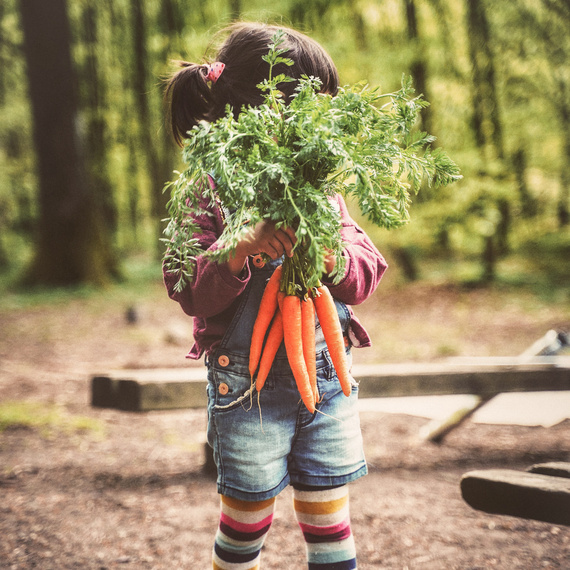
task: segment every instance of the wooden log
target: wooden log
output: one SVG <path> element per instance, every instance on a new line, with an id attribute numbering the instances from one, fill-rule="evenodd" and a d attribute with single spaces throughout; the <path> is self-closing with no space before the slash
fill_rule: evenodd
<path id="1" fill-rule="evenodd" d="M 118 400 L 118 380 L 114 379 L 108 375 L 97 375 L 92 377 L 91 382 L 91 404 L 94 407 L 109 408 L 116 408 Z"/>
<path id="2" fill-rule="evenodd" d="M 458 427 L 467 420 L 478 410 L 494 397 L 494 395 L 483 397 L 479 395 L 471 405 L 457 410 L 448 417 L 442 420 L 438 419 L 434 419 L 425 426 L 420 429 L 420 439 L 437 443 L 442 443 L 446 435 Z"/>
<path id="3" fill-rule="evenodd" d="M 201 380 L 195 381 L 187 380 L 180 382 L 142 382 L 138 380 L 119 380 L 117 403 L 117 408 L 126 411 L 138 411 L 161 410 L 205 408 L 207 404 L 205 382 Z"/>
<path id="4" fill-rule="evenodd" d="M 462 479 L 460 485 L 463 498 L 472 508 L 493 514 L 507 515 L 557 524 L 570 525 L 570 479 L 504 469 L 473 471 L 465 474 Z"/>
<path id="5" fill-rule="evenodd" d="M 487 399 L 501 392 L 517 392 L 570 390 L 570 367 L 541 362 L 534 364 L 492 364 L 485 366 L 474 364 L 423 364 L 355 366 L 352 374 L 360 384 L 360 398 L 460 394 L 472 394 Z M 142 411 L 206 407 L 206 370 L 200 366 L 177 369 L 156 369 L 118 370 L 92 377 L 92 405 L 98 407 L 108 407 L 131 411 Z"/>
<path id="6" fill-rule="evenodd" d="M 570 479 L 570 463 L 562 462 L 550 462 L 548 463 L 544 463 L 538 464 L 531 466 L 528 470 L 529 472 L 539 474 L 566 478 Z"/>
<path id="7" fill-rule="evenodd" d="M 467 365 L 459 364 L 425 364 L 368 366 L 354 367 L 353 375 L 360 383 L 359 397 L 370 397 L 388 397 L 459 394 L 470 394 L 488 397 L 504 392 L 520 392 L 570 390 L 570 367 L 547 363 L 527 364 L 517 365 L 514 361 L 509 364 L 495 364 L 484 366 L 475 363 Z"/>
<path id="8" fill-rule="evenodd" d="M 92 378 L 92 406 L 97 407 L 115 408 L 120 410 L 141 412 L 155 410 L 163 410 L 205 408 L 207 404 L 205 371 L 201 368 L 189 368 L 185 369 L 157 369 L 123 370 L 97 375 Z"/>

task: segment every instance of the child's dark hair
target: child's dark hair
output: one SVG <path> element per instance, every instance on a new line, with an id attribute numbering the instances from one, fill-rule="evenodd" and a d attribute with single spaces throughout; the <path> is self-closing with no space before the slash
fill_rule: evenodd
<path id="1" fill-rule="evenodd" d="M 280 48 L 288 50 L 282 55 L 291 59 L 295 64 L 289 67 L 279 63 L 274 69 L 274 74 L 283 73 L 298 80 L 303 75 L 317 77 L 321 82 L 321 92 L 336 95 L 339 83 L 338 73 L 332 59 L 320 45 L 306 35 L 286 27 L 257 23 L 236 23 L 225 29 L 228 35 L 216 56 L 215 60 L 226 65 L 216 81 L 209 81 L 207 77 L 210 66 L 178 61 L 182 68 L 170 77 L 164 93 L 169 104 L 169 115 L 172 132 L 176 142 L 181 146 L 188 131 L 202 120 L 215 121 L 225 114 L 227 104 L 231 107 L 236 117 L 244 105 L 257 106 L 263 102 L 263 92 L 256 86 L 269 76 L 269 64 L 262 60 L 262 56 L 268 54 L 268 47 L 276 33 L 281 29 L 285 34 Z M 288 101 L 293 95 L 297 82 L 281 83 L 280 89 Z"/>

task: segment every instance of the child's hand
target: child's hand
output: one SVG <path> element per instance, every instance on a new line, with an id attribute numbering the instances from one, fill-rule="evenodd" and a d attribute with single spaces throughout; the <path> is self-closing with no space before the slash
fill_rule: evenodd
<path id="1" fill-rule="evenodd" d="M 260 253 L 266 253 L 271 259 L 275 259 L 283 255 L 292 256 L 292 250 L 296 242 L 295 232 L 291 228 L 283 227 L 276 229 L 275 222 L 269 221 L 262 221 L 255 226 L 242 242 L 244 250 L 247 251 L 247 255 L 254 255 Z"/>
<path id="2" fill-rule="evenodd" d="M 327 249 L 327 253 L 325 256 L 325 271 L 326 275 L 330 275 L 333 271 L 336 265 L 336 256 L 332 251 L 328 250 Z"/>
<path id="3" fill-rule="evenodd" d="M 297 240 L 293 229 L 286 227 L 275 228 L 275 222 L 271 221 L 262 221 L 249 231 L 243 239 L 239 242 L 234 255 L 228 262 L 231 271 L 234 275 L 238 275 L 244 267 L 247 256 L 263 253 L 267 254 L 271 259 L 275 259 L 284 255 L 291 257 L 293 248 Z"/>

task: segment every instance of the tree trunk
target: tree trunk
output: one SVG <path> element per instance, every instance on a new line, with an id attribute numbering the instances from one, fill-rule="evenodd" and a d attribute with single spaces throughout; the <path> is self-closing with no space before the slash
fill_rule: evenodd
<path id="1" fill-rule="evenodd" d="M 569 210 L 570 206 L 570 112 L 570 87 L 561 79 L 559 87 L 560 95 L 559 112 L 562 137 L 562 156 L 560 176 L 560 190 L 557 211 L 559 226 L 564 227 L 570 223 L 570 214 Z"/>
<path id="2" fill-rule="evenodd" d="M 529 190 L 526 178 L 527 163 L 525 150 L 521 147 L 514 153 L 512 158 L 513 166 L 515 172 L 521 209 L 521 213 L 524 218 L 531 218 L 537 214 L 537 204 Z"/>
<path id="3" fill-rule="evenodd" d="M 5 75 L 6 65 L 6 58 L 4 54 L 4 45 L 5 41 L 3 33 L 4 29 L 3 23 L 5 12 L 5 6 L 4 2 L 0 2 L 0 65 L 4 71 L 0 75 L 0 106 L 3 106 L 5 103 L 6 87 Z"/>
<path id="4" fill-rule="evenodd" d="M 127 171 L 129 175 L 128 180 L 127 192 L 128 202 L 127 218 L 131 230 L 127 235 L 129 240 L 129 244 L 133 245 L 137 244 L 139 237 L 139 229 L 141 220 L 140 209 L 140 190 L 137 184 L 138 174 L 139 168 L 137 162 L 137 150 L 132 137 L 124 136 L 128 143 L 128 160 Z"/>
<path id="5" fill-rule="evenodd" d="M 482 281 L 489 284 L 495 280 L 496 272 L 496 248 L 494 243 L 494 239 L 492 235 L 484 236 L 484 245 L 482 253 L 482 264 L 483 268 Z"/>
<path id="6" fill-rule="evenodd" d="M 66 285 L 90 282 L 100 284 L 106 282 L 115 272 L 116 267 L 98 219 L 82 161 L 75 127 L 77 104 L 75 88 L 76 80 L 70 53 L 70 32 L 65 0 L 19 0 L 24 34 L 24 49 L 28 73 L 30 98 L 32 107 L 39 187 L 39 212 L 38 235 L 34 260 L 28 274 L 28 281 L 33 284 Z"/>
<path id="7" fill-rule="evenodd" d="M 184 21 L 182 13 L 179 10 L 177 4 L 174 0 L 162 0 L 161 5 L 162 5 L 161 16 L 161 28 L 168 30 L 175 35 L 177 39 L 182 35 L 184 27 Z M 168 43 L 172 43 L 172 38 L 170 35 L 167 37 Z"/>
<path id="8" fill-rule="evenodd" d="M 352 21 L 354 29 L 355 39 L 358 50 L 365 52 L 369 47 L 367 37 L 365 20 L 359 5 L 358 0 L 350 0 L 349 4 L 352 17 Z"/>
<path id="9" fill-rule="evenodd" d="M 512 223 L 511 204 L 507 198 L 499 198 L 497 201 L 497 207 L 499 214 L 499 220 L 495 232 L 497 255 L 503 256 L 509 253 L 510 249 L 509 239 L 511 230 Z"/>
<path id="10" fill-rule="evenodd" d="M 423 52 L 421 39 L 419 35 L 415 0 L 405 0 L 406 16 L 408 37 L 413 47 L 413 60 L 411 63 L 410 69 L 417 95 L 421 94 L 425 100 L 429 101 L 429 95 L 427 87 L 427 67 Z M 432 118 L 430 106 L 422 109 L 420 117 L 421 121 L 421 129 L 432 134 Z"/>
<path id="11" fill-rule="evenodd" d="M 467 0 L 467 29 L 469 44 L 469 50 L 472 67 L 473 81 L 473 87 L 472 101 L 473 107 L 472 124 L 477 145 L 483 152 L 489 144 L 493 149 L 496 157 L 503 158 L 504 154 L 502 128 L 499 111 L 499 105 L 496 88 L 494 60 L 490 44 L 490 31 L 483 0 Z"/>
<path id="12" fill-rule="evenodd" d="M 436 18 L 443 49 L 444 65 L 446 70 L 446 74 L 461 80 L 463 75 L 458 66 L 456 51 L 454 44 L 456 27 L 455 22 L 450 15 L 450 7 L 447 0 L 427 0 L 433 10 Z"/>
<path id="13" fill-rule="evenodd" d="M 86 55 L 81 71 L 81 78 L 80 82 L 84 90 L 82 109 L 84 113 L 87 133 L 86 142 L 86 159 L 89 176 L 94 192 L 94 196 L 98 203 L 108 232 L 111 236 L 117 231 L 117 210 L 111 184 L 109 179 L 106 137 L 107 126 L 103 111 L 105 99 L 105 82 L 100 72 L 98 59 L 97 14 L 94 4 L 89 3 L 84 7 L 82 18 L 83 45 L 86 49 Z"/>
<path id="14" fill-rule="evenodd" d="M 232 21 L 236 20 L 240 20 L 239 19 L 241 15 L 242 8 L 241 4 L 242 4 L 241 0 L 230 0 L 230 17 Z"/>
<path id="15" fill-rule="evenodd" d="M 139 124 L 141 145 L 145 154 L 150 179 L 152 203 L 152 214 L 157 226 L 157 245 L 159 244 L 158 237 L 162 235 L 162 219 L 166 218 L 167 210 L 166 206 L 167 198 L 163 191 L 164 185 L 171 172 L 166 161 L 162 160 L 160 154 L 160 149 L 164 147 L 154 134 L 158 131 L 158 125 L 154 124 L 151 115 L 149 101 L 147 94 L 149 90 L 147 78 L 149 65 L 147 47 L 147 34 L 145 12 L 145 2 L 138 0 L 131 0 L 131 13 L 133 29 L 133 49 L 134 60 L 132 81 Z"/>

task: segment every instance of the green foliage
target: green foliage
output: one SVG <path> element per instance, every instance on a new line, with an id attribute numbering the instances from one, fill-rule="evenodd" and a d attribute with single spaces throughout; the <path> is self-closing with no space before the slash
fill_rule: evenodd
<path id="1" fill-rule="evenodd" d="M 476 151 L 471 128 L 471 70 L 469 60 L 464 0 L 433 1 L 416 0 L 419 42 L 409 41 L 404 4 L 401 0 L 317 1 L 286 0 L 271 6 L 261 0 L 242 0 L 242 19 L 281 22 L 302 29 L 326 47 L 337 65 L 343 82 L 353 84 L 362 78 L 386 92 L 397 91 L 402 73 L 407 73 L 419 52 L 426 61 L 430 108 L 438 144 L 450 151 L 465 177 L 452 195 L 423 187 L 412 209 L 414 224 L 383 236 L 379 244 L 398 241 L 441 260 L 480 254 L 482 227 L 494 227 L 495 193 L 507 198 L 513 209 L 511 245 L 514 249 L 523 242 L 526 221 L 520 217 L 517 190 L 509 173 L 509 159 L 498 169 Z M 149 105 L 149 116 L 143 120 L 137 109 L 136 66 L 132 1 L 125 0 L 97 3 L 78 0 L 68 3 L 74 36 L 73 56 L 80 74 L 78 89 L 82 101 L 77 125 L 87 158 L 91 120 L 103 121 L 107 176 L 111 183 L 111 204 L 115 211 L 116 228 L 112 236 L 120 253 L 155 252 L 159 214 L 152 201 L 163 182 L 154 180 L 143 132 L 147 128 L 158 148 L 158 160 L 168 174 L 174 168 L 178 153 L 174 146 L 167 147 L 160 79 L 170 71 L 170 59 L 203 60 L 204 54 L 216 51 L 211 35 L 231 20 L 230 3 L 224 0 L 196 0 L 190 9 L 181 0 L 140 2 L 144 11 L 146 60 L 144 93 Z M 562 192 L 561 172 L 569 168 L 564 134 L 570 130 L 561 118 L 570 103 L 568 8 L 564 0 L 524 0 L 505 2 L 484 2 L 491 26 L 490 47 L 495 59 L 497 88 L 507 157 L 523 147 L 528 158 L 527 175 L 529 191 L 538 206 L 534 225 L 543 237 L 555 231 L 556 202 L 569 199 Z M 18 271 L 31 248 L 38 221 L 38 212 L 32 118 L 29 109 L 18 1 L 4 0 L 0 14 L 0 271 Z M 85 29 L 86 10 L 94 12 L 96 41 L 88 40 Z M 438 247 L 442 225 L 450 227 L 450 249 Z M 482 205 L 479 194 L 488 194 L 485 214 L 467 204 L 467 197 Z M 86 105 L 90 94 L 100 95 L 95 109 Z M 91 73 L 91 63 L 96 62 L 97 74 Z M 455 222 L 447 224 L 452 214 Z"/>
<path id="2" fill-rule="evenodd" d="M 320 84 L 316 78 L 301 78 L 290 105 L 285 103 L 279 85 L 292 79 L 282 74 L 272 77 L 271 72 L 278 63 L 293 64 L 282 56 L 282 34 L 277 34 L 264 59 L 270 63 L 270 78 L 259 86 L 265 93 L 265 103 L 259 107 L 243 109 L 236 120 L 231 110 L 214 124 L 202 124 L 191 131 L 184 147 L 184 161 L 187 166 L 172 186 L 172 197 L 169 204 L 171 217 L 166 233 L 166 263 L 170 271 L 179 274 L 178 289 L 182 288 L 192 273 L 194 257 L 200 253 L 195 235 L 199 228 L 190 219 L 207 202 L 219 200 L 229 211 L 219 248 L 207 254 L 216 259 L 227 259 L 250 225 L 269 219 L 296 230 L 299 271 L 294 272 L 292 290 L 299 288 L 301 293 L 318 285 L 320 276 L 324 272 L 326 250 L 336 253 L 338 274 L 342 276 L 343 262 L 339 214 L 328 198 L 336 193 L 355 197 L 361 211 L 372 224 L 388 228 L 397 227 L 408 221 L 409 192 L 417 192 L 423 181 L 437 186 L 449 184 L 460 178 L 457 167 L 441 149 L 429 150 L 433 137 L 425 133 L 415 133 L 414 128 L 419 111 L 428 104 L 419 97 L 413 97 L 411 81 L 404 81 L 399 91 L 387 95 L 362 85 L 341 89 L 335 97 L 319 92 Z M 209 175 L 217 182 L 215 191 L 205 182 Z"/>

